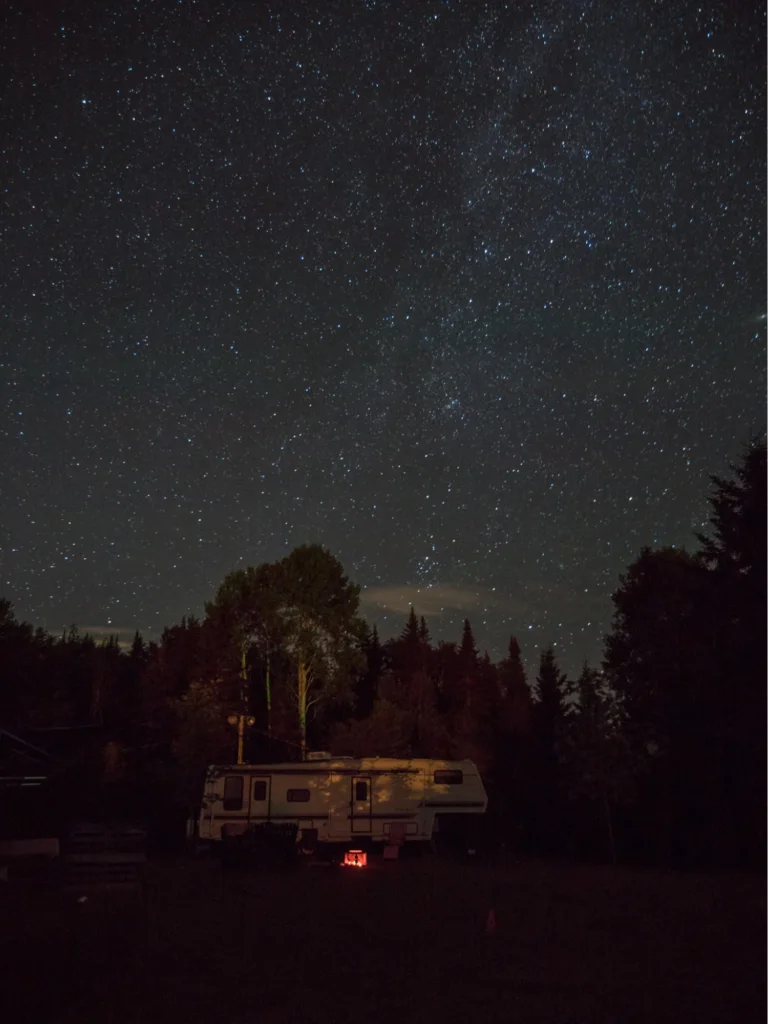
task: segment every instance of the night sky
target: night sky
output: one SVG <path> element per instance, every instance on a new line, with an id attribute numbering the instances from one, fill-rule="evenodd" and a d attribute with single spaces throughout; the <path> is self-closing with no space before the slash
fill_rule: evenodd
<path id="1" fill-rule="evenodd" d="M 326 544 L 363 589 L 363 610 L 385 636 L 400 629 L 411 600 L 437 639 L 458 639 L 461 619 L 469 614 L 481 649 L 498 658 L 515 632 L 529 664 L 549 641 L 571 672 L 585 656 L 597 661 L 619 575 L 645 545 L 689 545 L 707 520 L 708 472 L 723 473 L 765 421 L 765 38 L 763 4 L 610 0 L 538 3 L 422 2 L 80 2 L 65 4 L 15 3 L 0 27 L 2 188 L 0 531 L 3 589 L 19 616 L 56 632 L 72 622 L 93 632 L 140 630 L 150 637 L 202 607 L 231 568 L 278 559 L 299 543 Z"/>

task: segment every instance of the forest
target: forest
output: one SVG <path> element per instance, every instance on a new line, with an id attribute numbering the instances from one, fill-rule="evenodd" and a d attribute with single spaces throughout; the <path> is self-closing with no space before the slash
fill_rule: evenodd
<path id="1" fill-rule="evenodd" d="M 524 854 L 684 868 L 762 868 L 765 848 L 766 574 L 766 444 L 761 437 L 747 444 L 730 478 L 711 477 L 709 534 L 694 535 L 695 550 L 644 548 L 620 578 L 613 599 L 614 611 L 600 666 L 585 665 L 576 679 L 561 671 L 552 647 L 542 650 L 537 665 L 525 666 L 514 634 L 498 664 L 478 650 L 469 619 L 455 642 L 433 642 L 427 621 L 412 608 L 399 636 L 384 642 L 359 614 L 359 591 L 334 555 L 318 545 L 303 545 L 278 561 L 227 574 L 200 618 L 187 617 L 147 644 L 138 633 L 127 650 L 113 637 L 100 643 L 73 627 L 58 637 L 16 618 L 11 603 L 0 599 L 0 752 L 4 774 L 48 775 L 62 815 L 100 807 L 101 812 L 133 814 L 179 827 L 198 801 L 207 764 L 235 762 L 241 722 L 244 761 L 300 760 L 308 750 L 328 750 L 335 755 L 470 758 L 478 764 L 489 792 L 488 837 Z"/>

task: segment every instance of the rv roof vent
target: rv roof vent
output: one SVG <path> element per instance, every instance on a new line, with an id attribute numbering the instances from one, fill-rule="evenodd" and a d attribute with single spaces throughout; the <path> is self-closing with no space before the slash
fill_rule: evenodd
<path id="1" fill-rule="evenodd" d="M 307 756 L 307 760 L 312 761 L 329 760 L 333 756 L 328 752 L 319 751 L 315 752 L 308 752 Z"/>

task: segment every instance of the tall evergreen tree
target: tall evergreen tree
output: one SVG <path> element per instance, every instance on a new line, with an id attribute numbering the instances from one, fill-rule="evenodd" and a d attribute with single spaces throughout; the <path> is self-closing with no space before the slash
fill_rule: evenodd
<path id="1" fill-rule="evenodd" d="M 527 682 L 519 644 L 513 635 L 509 642 L 507 657 L 500 662 L 498 669 L 500 700 L 499 720 L 495 740 L 492 776 L 493 784 L 489 804 L 489 813 L 496 818 L 501 831 L 518 846 L 524 846 L 531 833 L 531 798 L 535 784 L 535 776 L 531 762 L 531 732 L 532 694 Z"/>
<path id="2" fill-rule="evenodd" d="M 390 671 L 399 678 L 411 677 L 416 672 L 431 674 L 432 654 L 426 622 L 423 617 L 419 619 L 412 605 L 405 626 L 399 637 L 388 642 L 385 649 L 385 660 Z"/>
<path id="3" fill-rule="evenodd" d="M 555 727 L 564 719 L 567 677 L 558 667 L 553 647 L 549 646 L 541 651 L 539 668 L 536 680 L 536 696 L 537 718 L 554 734 Z"/>
<path id="4" fill-rule="evenodd" d="M 412 644 L 417 645 L 420 641 L 420 634 L 419 621 L 413 605 L 411 605 L 408 618 L 405 626 L 400 635 L 400 641 L 406 644 Z"/>
<path id="5" fill-rule="evenodd" d="M 462 636 L 459 652 L 460 662 L 462 671 L 467 674 L 471 674 L 477 668 L 478 662 L 478 650 L 469 618 L 465 618 L 463 623 Z"/>
<path id="6" fill-rule="evenodd" d="M 710 497 L 712 536 L 696 534 L 701 546 L 699 556 L 707 569 L 704 585 L 706 627 L 715 648 L 709 669 L 716 677 L 716 695 L 712 712 L 716 716 L 717 756 L 721 764 L 721 798 L 727 809 L 727 819 L 716 824 L 720 836 L 724 828 L 732 843 L 731 860 L 744 864 L 755 864 L 767 844 L 764 790 L 766 774 L 765 720 L 766 716 L 766 584 L 767 570 L 766 547 L 766 446 L 765 437 L 753 440 L 744 450 L 740 463 L 732 468 L 733 479 L 712 476 L 713 491 Z"/>
<path id="7" fill-rule="evenodd" d="M 558 667 L 552 646 L 541 651 L 538 674 L 536 680 L 536 698 L 532 711 L 532 756 L 535 842 L 541 851 L 550 854 L 561 852 L 564 839 L 564 799 L 562 773 L 560 769 L 558 748 L 563 733 L 566 713 L 566 676 Z"/>
<path id="8" fill-rule="evenodd" d="M 701 545 L 701 555 L 709 567 L 734 570 L 754 591 L 755 595 L 764 595 L 766 591 L 766 578 L 761 571 L 766 561 L 766 438 L 752 440 L 745 450 L 740 463 L 731 467 L 735 479 L 727 479 L 714 475 L 710 477 L 713 489 L 710 499 L 713 514 L 710 521 L 714 531 L 713 538 L 701 533 L 695 534 Z"/>
<path id="9" fill-rule="evenodd" d="M 57 686 L 51 672 L 51 652 L 53 638 L 42 632 L 36 632 L 31 624 L 17 620 L 10 602 L 0 597 L 0 719 L 9 729 L 22 728 L 38 719 L 47 724 L 60 724 L 67 713 L 57 698 Z"/>
<path id="10" fill-rule="evenodd" d="M 507 727 L 514 733 L 522 733 L 526 731 L 530 723 L 532 696 L 522 659 L 520 646 L 516 638 L 512 635 L 509 641 L 507 657 L 499 665 L 499 679 L 503 705 L 503 714 Z"/>
<path id="11" fill-rule="evenodd" d="M 359 719 L 367 718 L 372 712 L 376 701 L 379 695 L 379 688 L 384 668 L 384 652 L 375 623 L 371 631 L 367 631 L 363 639 L 362 648 L 365 659 L 365 668 L 354 688 L 355 692 L 355 717 Z"/>
<path id="12" fill-rule="evenodd" d="M 598 830 L 605 835 L 605 848 L 612 863 L 617 862 L 617 849 L 614 822 L 614 810 L 618 804 L 626 804 L 634 795 L 635 782 L 648 763 L 644 755 L 633 755 L 620 727 L 620 718 L 614 694 L 608 688 L 604 677 L 585 662 L 578 678 L 569 688 L 570 703 L 558 746 L 560 762 L 563 767 L 566 793 L 576 804 L 580 824 L 592 817 Z M 593 807 L 597 814 L 589 814 Z"/>
<path id="13" fill-rule="evenodd" d="M 658 755 L 642 787 L 634 818 L 645 821 L 633 841 L 644 846 L 642 856 L 683 865 L 717 857 L 715 850 L 727 832 L 723 794 L 723 770 L 716 676 L 711 622 L 701 601 L 707 579 L 699 559 L 675 548 L 652 551 L 646 548 L 629 568 L 613 598 L 615 607 L 612 632 L 606 639 L 604 666 L 610 687 L 617 694 L 623 718 L 623 731 L 636 759 L 655 751 Z"/>

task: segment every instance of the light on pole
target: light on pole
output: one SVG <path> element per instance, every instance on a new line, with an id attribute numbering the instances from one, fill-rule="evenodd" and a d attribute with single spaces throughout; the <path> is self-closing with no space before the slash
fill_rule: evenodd
<path id="1" fill-rule="evenodd" d="M 237 715 L 232 714 L 227 717 L 227 723 L 233 726 L 237 725 L 237 759 L 236 763 L 239 765 L 244 763 L 243 759 L 244 735 L 246 725 L 252 727 L 255 723 L 255 717 L 242 714 Z"/>

